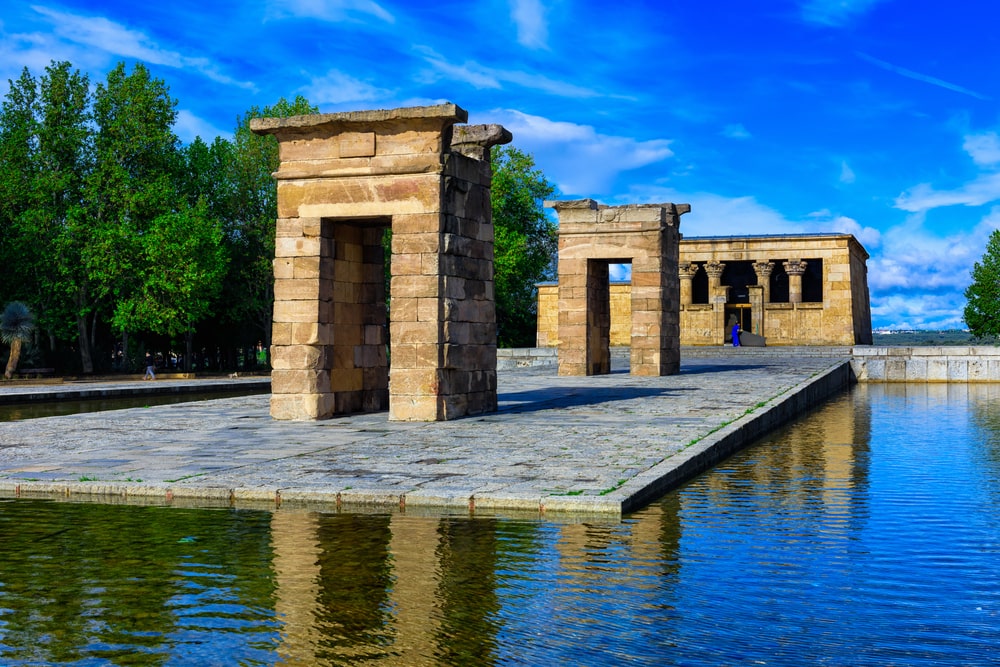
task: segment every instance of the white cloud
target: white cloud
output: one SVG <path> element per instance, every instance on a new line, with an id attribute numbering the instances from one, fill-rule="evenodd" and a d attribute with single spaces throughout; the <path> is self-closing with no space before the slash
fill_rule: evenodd
<path id="1" fill-rule="evenodd" d="M 393 91 L 379 88 L 354 78 L 338 70 L 332 69 L 325 76 L 315 78 L 306 86 L 299 89 L 309 100 L 316 104 L 338 104 L 350 102 L 362 102 L 390 98 Z"/>
<path id="2" fill-rule="evenodd" d="M 634 138 L 599 134 L 592 126 L 552 120 L 510 109 L 497 109 L 489 113 L 490 122 L 500 123 L 512 132 L 516 146 L 534 155 L 536 162 L 549 179 L 553 181 L 564 196 L 592 196 L 596 193 L 605 192 L 619 173 L 658 162 L 674 155 L 669 140 L 659 139 L 641 141 Z"/>
<path id="3" fill-rule="evenodd" d="M 882 233 L 882 247 L 880 255 L 870 260 L 870 285 L 873 291 L 948 291 L 961 290 L 969 284 L 972 267 L 982 256 L 991 232 L 1000 226 L 1000 207 L 996 207 L 971 230 L 957 232 L 943 237 L 930 232 L 923 226 L 924 214 L 911 215 L 903 224 L 889 228 Z"/>
<path id="4" fill-rule="evenodd" d="M 736 123 L 738 124 L 730 124 L 726 125 L 722 132 L 722 136 L 735 139 L 750 139 L 752 136 L 745 128 L 742 124 Z"/>
<path id="5" fill-rule="evenodd" d="M 843 215 L 834 214 L 825 209 L 820 211 L 814 212 L 809 215 L 810 222 L 807 226 L 811 232 L 827 232 L 852 234 L 870 253 L 881 244 L 881 232 L 876 228 L 864 226 L 854 219 Z"/>
<path id="6" fill-rule="evenodd" d="M 229 137 L 232 132 L 225 132 L 220 130 L 207 121 L 194 115 L 191 111 L 184 109 L 178 109 L 176 121 L 173 129 L 182 142 L 189 143 L 199 136 L 205 143 L 211 144 L 218 136 Z"/>
<path id="7" fill-rule="evenodd" d="M 930 183 L 922 183 L 912 187 L 900 194 L 895 201 L 895 207 L 913 213 L 922 212 L 941 207 L 954 205 L 979 206 L 1000 200 L 1000 136 L 994 131 L 979 133 L 971 133 L 963 136 L 963 148 L 977 166 L 984 168 L 974 179 L 957 188 L 949 190 L 936 190 Z"/>
<path id="8" fill-rule="evenodd" d="M 515 70 L 505 70 L 488 67 L 472 61 L 467 61 L 461 65 L 453 64 L 429 47 L 419 46 L 415 49 L 423 55 L 424 60 L 433 68 L 425 78 L 431 81 L 443 78 L 464 82 L 478 89 L 501 89 L 504 83 L 511 83 L 528 89 L 541 91 L 558 96 L 579 99 L 593 98 L 604 95 L 600 92 L 574 84 L 552 79 L 543 75 Z"/>
<path id="9" fill-rule="evenodd" d="M 312 18 L 332 22 L 337 22 L 353 20 L 355 15 L 360 14 L 372 16 L 387 23 L 395 23 L 395 17 L 376 2 L 369 0 L 271 0 L 268 5 L 268 17 L 283 18 L 289 16 L 300 18 Z"/>
<path id="10" fill-rule="evenodd" d="M 950 205 L 980 206 L 1000 199 L 1000 173 L 986 173 L 979 176 L 972 181 L 954 190 L 935 190 L 930 184 L 924 183 L 913 187 L 899 196 L 895 202 L 895 207 L 910 212 L 920 212 Z"/>
<path id="11" fill-rule="evenodd" d="M 689 203 L 692 211 L 681 218 L 681 231 L 686 237 L 705 236 L 725 236 L 804 233 L 810 230 L 805 223 L 789 220 L 778 211 L 759 202 L 752 196 L 729 197 L 707 192 L 682 193 L 672 188 L 660 186 L 640 186 L 632 188 L 628 195 L 620 199 L 619 203 L 658 203 L 662 202 Z"/>
<path id="12" fill-rule="evenodd" d="M 965 304 L 965 300 L 961 293 L 953 293 L 943 294 L 936 293 L 914 294 L 891 294 L 877 298 L 873 293 L 871 306 L 873 322 L 879 322 L 878 328 L 887 329 L 958 329 L 965 328 L 962 314 Z"/>
<path id="13" fill-rule="evenodd" d="M 841 183 L 850 184 L 855 182 L 856 176 L 854 172 L 847 163 L 846 161 L 841 161 L 841 171 L 839 179 Z"/>
<path id="14" fill-rule="evenodd" d="M 987 133 L 965 135 L 963 147 L 973 159 L 977 165 L 986 166 L 995 165 L 1000 162 L 1000 139 L 996 132 L 985 132 Z"/>
<path id="15" fill-rule="evenodd" d="M 253 82 L 240 82 L 220 72 L 216 65 L 206 58 L 186 56 L 178 52 L 162 48 L 143 32 L 130 29 L 120 24 L 101 17 L 83 16 L 56 11 L 43 6 L 32 6 L 33 10 L 45 17 L 52 23 L 56 34 L 67 41 L 111 54 L 180 69 L 192 69 L 214 81 L 228 85 L 254 90 Z"/>
<path id="16" fill-rule="evenodd" d="M 547 48 L 548 30 L 544 9 L 540 0 L 510 0 L 511 16 L 517 28 L 518 42 L 525 47 L 533 49 L 542 49 Z"/>
<path id="17" fill-rule="evenodd" d="M 883 0 L 805 0 L 801 5 L 802 16 L 806 21 L 834 27 L 839 27 L 845 25 L 855 16 L 866 12 Z"/>
<path id="18" fill-rule="evenodd" d="M 6 94 L 8 87 L 8 80 L 17 80 L 26 66 L 36 78 L 53 61 L 70 61 L 76 67 L 84 71 L 104 64 L 103 56 L 95 59 L 93 51 L 59 41 L 50 35 L 38 33 L 27 33 L 13 34 L 0 32 L 0 93 Z"/>

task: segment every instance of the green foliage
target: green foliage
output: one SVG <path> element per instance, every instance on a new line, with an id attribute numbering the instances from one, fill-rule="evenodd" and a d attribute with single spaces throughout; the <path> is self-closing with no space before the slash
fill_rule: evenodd
<path id="1" fill-rule="evenodd" d="M 491 197 L 495 235 L 494 256 L 494 274 L 498 337 L 500 347 L 529 347 L 535 344 L 537 313 L 537 290 L 535 284 L 550 275 L 557 249 L 556 225 L 545 213 L 542 202 L 555 191 L 535 164 L 531 156 L 510 145 L 492 149 L 491 159 L 493 174 Z"/>
<path id="2" fill-rule="evenodd" d="M 270 346 L 277 187 L 271 174 L 280 166 L 276 138 L 256 135 L 249 130 L 250 119 L 317 113 L 318 109 L 301 96 L 262 108 L 254 107 L 238 118 L 232 139 L 197 140 L 183 147 L 174 132 L 178 106 L 166 84 L 141 64 L 118 64 L 95 86 L 68 62 L 52 62 L 38 79 L 25 67 L 0 104 L 0 257 L 9 278 L 0 282 L 0 302 L 19 301 L 29 306 L 50 355 L 62 355 L 63 364 L 44 359 L 46 365 L 65 365 L 72 352 L 84 373 L 107 367 L 113 357 L 123 370 L 136 339 L 174 348 L 183 336 L 191 358 L 193 332 L 250 350 L 259 340 L 265 350 Z M 528 347 L 534 343 L 536 323 L 536 282 L 549 277 L 556 249 L 556 228 L 541 204 L 554 190 L 528 154 L 513 147 L 494 148 L 492 202 L 495 233 L 495 290 L 499 345 Z M 107 353 L 115 342 L 117 354 Z"/>
<path id="3" fill-rule="evenodd" d="M 985 252 L 981 260 L 975 264 L 972 273 L 972 282 L 965 292 L 967 303 L 964 310 L 964 318 L 973 336 L 983 339 L 1000 337 L 1000 230 L 994 230 L 991 235 Z"/>
<path id="4" fill-rule="evenodd" d="M 117 66 L 91 90 L 89 79 L 66 62 L 53 62 L 38 80 L 25 68 L 0 105 L 0 257 L 11 279 L 0 282 L 0 299 L 30 303 L 54 353 L 62 340 L 76 350 L 84 373 L 111 356 L 96 352 L 98 340 L 105 351 L 110 345 L 109 333 L 121 334 L 124 350 L 128 348 L 128 333 L 190 339 L 194 329 L 214 327 L 213 316 L 240 331 L 257 328 L 252 340 L 269 339 L 270 329 L 276 187 L 271 175 L 278 163 L 276 140 L 249 133 L 249 117 L 316 112 L 302 97 L 250 112 L 240 120 L 233 142 L 219 137 L 209 144 L 199 138 L 183 147 L 173 131 L 177 106 L 166 85 L 141 64 Z"/>
<path id="5" fill-rule="evenodd" d="M 177 337 L 193 329 L 197 322 L 211 315 L 213 304 L 221 289 L 227 263 L 226 251 L 223 245 L 221 224 L 208 216 L 206 205 L 202 202 L 194 208 L 185 206 L 178 212 L 164 214 L 154 219 L 141 239 L 137 288 L 126 297 L 117 301 L 112 321 L 119 330 L 145 331 Z"/>

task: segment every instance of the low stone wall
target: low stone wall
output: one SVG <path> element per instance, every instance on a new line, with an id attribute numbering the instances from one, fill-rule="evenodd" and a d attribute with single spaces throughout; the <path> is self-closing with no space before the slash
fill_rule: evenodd
<path id="1" fill-rule="evenodd" d="M 1000 382 L 1000 347 L 988 346 L 940 346 L 936 347 L 876 346 L 775 346 L 763 348 L 722 346 L 686 346 L 681 348 L 681 359 L 733 357 L 825 357 L 849 359 L 855 382 Z M 553 347 L 498 349 L 498 369 L 557 365 L 557 349 Z M 612 358 L 623 363 L 628 363 L 628 347 L 613 347 Z"/>
<path id="2" fill-rule="evenodd" d="M 888 346 L 854 346 L 851 350 L 851 368 L 858 382 L 1000 382 L 1000 347 L 986 346 L 962 346 L 920 347 Z"/>
<path id="3" fill-rule="evenodd" d="M 558 347 L 537 347 L 533 348 L 497 348 L 497 370 L 508 370 L 518 368 L 542 366 L 558 366 Z M 630 356 L 630 347 L 615 346 L 611 348 L 611 357 L 613 361 L 628 363 Z"/>

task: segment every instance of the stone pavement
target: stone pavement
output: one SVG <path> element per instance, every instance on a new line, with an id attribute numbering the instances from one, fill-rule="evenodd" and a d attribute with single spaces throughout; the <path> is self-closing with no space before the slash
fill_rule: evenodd
<path id="1" fill-rule="evenodd" d="M 557 377 L 553 365 L 499 371 L 499 412 L 446 422 L 389 422 L 387 413 L 364 414 L 316 422 L 274 421 L 268 416 L 268 394 L 0 423 L 0 496 L 64 496 L 119 502 L 172 502 L 252 504 L 325 503 L 342 509 L 418 509 L 436 512 L 489 512 L 572 513 L 617 515 L 640 507 L 763 434 L 849 385 L 849 360 L 843 356 L 744 355 L 738 350 L 722 350 L 714 357 L 683 359 L 679 376 L 633 377 L 620 369 L 606 376 Z"/>

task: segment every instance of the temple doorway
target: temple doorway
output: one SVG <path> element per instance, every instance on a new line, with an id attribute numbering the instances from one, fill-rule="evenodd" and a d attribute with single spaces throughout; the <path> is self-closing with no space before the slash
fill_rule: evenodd
<path id="1" fill-rule="evenodd" d="M 725 319 L 726 323 L 724 339 L 726 344 L 732 344 L 732 328 L 734 323 L 738 323 L 741 330 L 753 333 L 752 324 L 752 309 L 750 304 L 742 303 L 731 304 L 726 304 L 725 311 Z"/>

